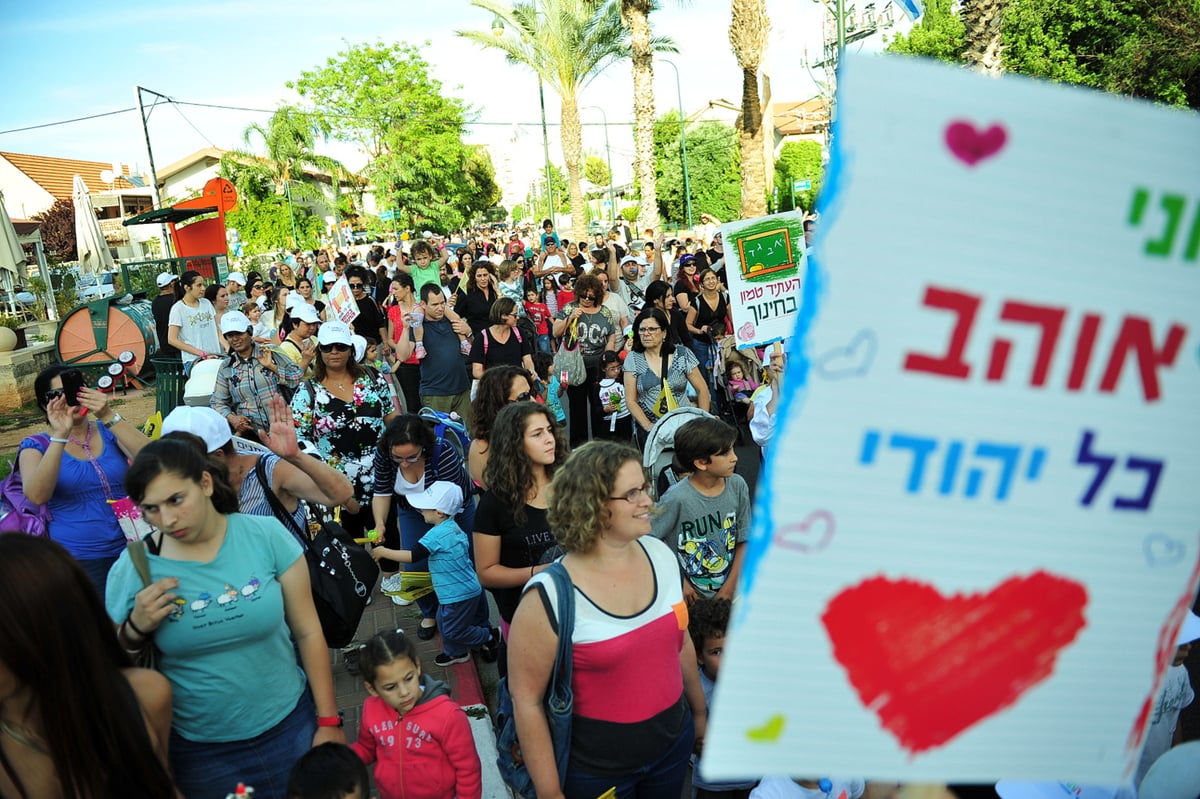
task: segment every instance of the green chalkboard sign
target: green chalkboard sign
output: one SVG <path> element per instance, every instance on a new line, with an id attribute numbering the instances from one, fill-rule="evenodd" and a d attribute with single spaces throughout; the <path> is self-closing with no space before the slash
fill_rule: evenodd
<path id="1" fill-rule="evenodd" d="M 748 281 L 754 282 L 763 278 L 776 279 L 786 276 L 787 272 L 797 270 L 797 259 L 793 249 L 793 232 L 788 226 L 780 225 L 777 219 L 759 229 L 747 229 L 736 235 L 736 243 L 742 276 Z"/>

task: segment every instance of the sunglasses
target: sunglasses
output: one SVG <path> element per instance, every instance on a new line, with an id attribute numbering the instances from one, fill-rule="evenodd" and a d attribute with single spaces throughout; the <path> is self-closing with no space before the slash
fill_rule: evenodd
<path id="1" fill-rule="evenodd" d="M 526 391 L 518 394 L 515 401 L 519 402 L 524 401 L 530 400 L 531 396 L 530 392 Z"/>
<path id="2" fill-rule="evenodd" d="M 365 287 L 363 283 L 349 283 L 349 287 L 352 289 L 362 289 Z"/>
<path id="3" fill-rule="evenodd" d="M 44 400 L 47 404 L 53 400 L 65 396 L 65 390 L 60 388 L 58 389 L 50 389 L 45 392 L 43 396 Z"/>
<path id="4" fill-rule="evenodd" d="M 320 351 L 324 353 L 337 352 L 346 352 L 351 349 L 351 345 L 340 343 L 333 343 L 329 344 L 323 344 L 319 345 Z"/>
<path id="5" fill-rule="evenodd" d="M 578 299 L 588 301 L 595 302 L 597 298 L 595 294 L 581 294 Z"/>

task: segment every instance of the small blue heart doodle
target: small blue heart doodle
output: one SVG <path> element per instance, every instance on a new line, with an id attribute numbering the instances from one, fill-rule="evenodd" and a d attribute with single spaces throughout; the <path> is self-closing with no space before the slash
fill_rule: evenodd
<path id="1" fill-rule="evenodd" d="M 877 347 L 877 337 L 873 330 L 864 329 L 855 334 L 847 345 L 833 349 L 817 357 L 815 361 L 816 372 L 823 378 L 831 380 L 863 376 L 868 372 L 873 363 Z"/>
<path id="2" fill-rule="evenodd" d="M 1148 565 L 1152 567 L 1158 567 L 1174 565 L 1182 561 L 1184 557 L 1186 548 L 1184 544 L 1162 533 L 1157 532 L 1147 535 L 1143 541 L 1143 554 Z"/>

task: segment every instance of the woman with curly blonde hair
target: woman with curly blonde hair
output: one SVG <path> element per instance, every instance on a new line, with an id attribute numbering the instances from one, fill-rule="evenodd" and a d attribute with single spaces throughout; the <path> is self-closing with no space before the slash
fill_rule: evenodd
<path id="1" fill-rule="evenodd" d="M 706 724 L 705 702 L 699 681 L 694 647 L 687 633 L 687 613 L 677 561 L 665 544 L 649 535 L 652 503 L 639 452 L 620 442 L 596 441 L 573 452 L 550 483 L 548 520 L 566 554 L 561 561 L 577 593 L 572 638 L 574 700 L 569 764 L 565 780 L 560 783 L 543 702 L 557 647 L 557 596 L 552 580 L 543 572 L 530 579 L 511 626 L 509 683 L 522 751 L 539 797 L 592 798 L 614 787 L 617 796 L 679 796 L 694 743 L 702 741 Z"/>

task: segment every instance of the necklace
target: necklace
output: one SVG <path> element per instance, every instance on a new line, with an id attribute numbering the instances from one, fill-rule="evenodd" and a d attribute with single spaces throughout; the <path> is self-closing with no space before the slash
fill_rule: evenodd
<path id="1" fill-rule="evenodd" d="M 7 735 L 18 743 L 46 755 L 48 751 L 47 743 L 38 735 L 28 728 L 0 717 L 0 731 Z"/>
<path id="2" fill-rule="evenodd" d="M 91 449 L 91 442 L 93 427 L 90 421 L 87 424 L 85 439 L 80 441 L 69 435 L 68 440 L 80 447 L 89 463 L 90 463 L 96 472 L 103 491 L 109 500 L 113 499 L 113 495 L 110 484 L 106 475 L 98 463 Z"/>

